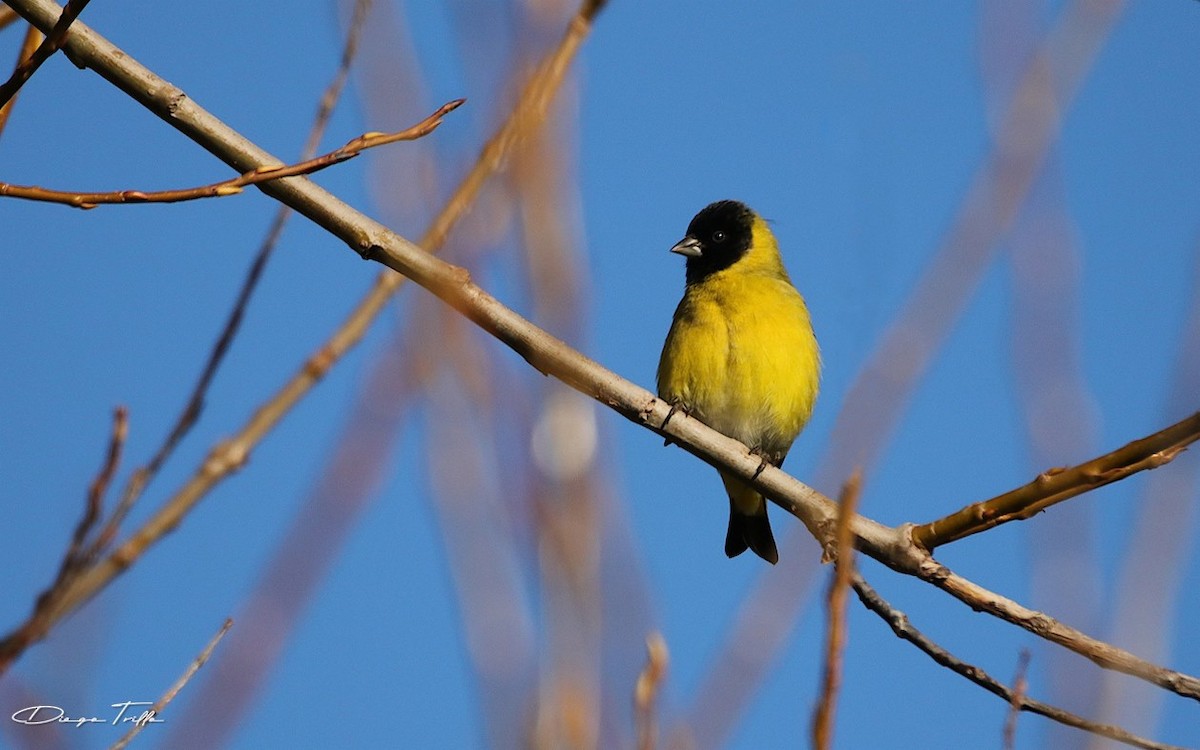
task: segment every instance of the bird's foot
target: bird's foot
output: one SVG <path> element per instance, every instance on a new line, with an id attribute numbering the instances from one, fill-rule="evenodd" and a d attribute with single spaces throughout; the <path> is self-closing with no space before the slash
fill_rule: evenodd
<path id="1" fill-rule="evenodd" d="M 677 412 L 681 412 L 687 417 L 688 411 L 685 406 L 678 402 L 670 402 L 670 408 L 666 416 L 660 426 L 659 430 L 665 430 L 668 424 Z M 664 437 L 664 446 L 670 445 L 674 442 L 670 436 Z"/>
<path id="2" fill-rule="evenodd" d="M 757 479 L 765 469 L 771 462 L 767 457 L 763 455 L 762 448 L 755 446 L 750 448 L 749 455 L 760 458 L 760 464 L 756 469 L 751 479 L 752 481 Z"/>

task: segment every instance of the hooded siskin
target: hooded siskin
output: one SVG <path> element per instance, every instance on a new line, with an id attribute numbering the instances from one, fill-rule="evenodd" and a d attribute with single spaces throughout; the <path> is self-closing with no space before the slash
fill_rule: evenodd
<path id="1" fill-rule="evenodd" d="M 737 201 L 720 201 L 707 206 L 692 219 L 684 239 L 670 249 L 686 257 L 686 287 L 666 339 L 657 372 L 658 396 L 711 427 L 742 442 L 771 464 L 780 466 L 792 444 L 809 419 L 819 388 L 820 356 L 807 308 L 784 268 L 776 240 L 765 221 L 747 206 Z M 774 565 L 779 556 L 769 523 L 765 499 L 749 486 L 722 471 L 721 476 L 730 500 L 730 517 L 724 552 L 731 558 L 749 549 Z"/>

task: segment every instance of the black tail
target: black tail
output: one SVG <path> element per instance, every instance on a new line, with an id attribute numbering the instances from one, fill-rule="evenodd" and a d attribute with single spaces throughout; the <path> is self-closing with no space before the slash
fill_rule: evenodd
<path id="1" fill-rule="evenodd" d="M 767 515 L 766 504 L 760 499 L 761 505 L 759 511 L 752 514 L 745 514 L 731 503 L 730 517 L 725 546 L 725 554 L 731 558 L 740 554 L 749 548 L 761 558 L 773 564 L 778 562 L 778 552 Z"/>

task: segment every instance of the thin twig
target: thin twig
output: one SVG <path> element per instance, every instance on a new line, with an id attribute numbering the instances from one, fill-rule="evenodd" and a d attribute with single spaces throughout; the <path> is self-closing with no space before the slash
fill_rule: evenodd
<path id="1" fill-rule="evenodd" d="M 44 38 L 41 32 L 34 25 L 29 25 L 18 54 L 17 63 L 18 67 L 28 58 L 32 55 Z M 15 93 L 7 102 L 0 106 L 0 135 L 6 126 L 17 97 Z M 7 6 L 1 9 L 12 12 Z"/>
<path id="2" fill-rule="evenodd" d="M 656 631 L 649 634 L 646 639 L 647 651 L 647 661 L 636 681 L 634 692 L 634 710 L 638 750 L 653 750 L 657 743 L 658 731 L 655 709 L 657 698 L 664 680 L 669 659 L 667 646 L 662 634 Z"/>
<path id="3" fill-rule="evenodd" d="M 906 614 L 895 608 L 875 591 L 860 574 L 855 573 L 851 584 L 863 605 L 884 620 L 898 637 L 913 644 L 936 662 L 1008 702 L 1017 702 L 1021 710 L 1044 716 L 1057 722 L 1136 747 L 1152 750 L 1187 750 L 1181 747 L 1157 742 L 1137 736 L 1119 727 L 1090 721 L 1057 707 L 1024 696 L 1020 696 L 978 667 L 963 661 L 930 639 L 912 625 Z"/>
<path id="4" fill-rule="evenodd" d="M 232 626 L 233 622 L 232 618 L 227 618 L 221 627 L 202 651 L 177 680 L 147 711 L 148 717 L 152 719 L 162 712 L 166 705 L 170 703 L 187 684 L 199 669 L 208 661 L 218 644 Z M 127 733 L 110 746 L 110 750 L 122 750 L 139 734 L 150 721 L 137 721 Z"/>
<path id="5" fill-rule="evenodd" d="M 240 328 L 245 312 L 271 256 L 293 211 L 287 205 L 280 205 L 247 273 L 234 305 L 187 402 L 167 437 L 148 463 L 134 471 L 124 488 L 117 506 L 95 541 L 93 553 L 103 551 L 115 536 L 126 515 L 186 434 L 194 425 L 201 414 L 209 387 Z M 312 158 L 319 146 L 331 116 L 344 90 L 359 44 L 360 37 L 373 0 L 357 0 L 347 32 L 337 71 L 319 100 L 313 123 L 299 157 L 302 161 Z"/>
<path id="6" fill-rule="evenodd" d="M 1027 696 L 1028 682 L 1026 675 L 1031 656 L 1029 649 L 1025 648 L 1020 652 L 1009 703 L 1009 708 L 1003 730 L 1003 750 L 1014 750 L 1015 746 L 1018 717 L 1023 703 Z"/>
<path id="7" fill-rule="evenodd" d="M 318 102 L 317 108 L 309 134 L 301 150 L 301 159 L 307 159 L 313 156 L 320 144 L 332 115 L 340 101 L 349 77 L 350 72 L 358 53 L 362 34 L 374 0 L 356 0 L 347 29 L 336 73 L 323 92 Z"/>
<path id="8" fill-rule="evenodd" d="M 846 641 L 845 598 L 854 570 L 854 543 L 851 524 L 861 491 L 862 473 L 857 469 L 844 484 L 839 499 L 839 508 L 835 537 L 829 551 L 833 556 L 835 566 L 827 594 L 827 608 L 828 612 L 825 661 L 823 669 L 821 695 L 813 714 L 812 731 L 813 747 L 819 750 L 828 750 L 832 745 L 837 696 L 840 689 L 842 669 L 842 656 Z"/>
<path id="9" fill-rule="evenodd" d="M 24 84 L 51 55 L 61 47 L 68 34 L 71 25 L 90 0 L 69 0 L 51 31 L 33 53 L 24 58 L 4 84 L 0 84 L 0 106 L 7 104 L 17 93 Z"/>
<path id="10" fill-rule="evenodd" d="M 1024 629 L 1040 637 L 1084 656 L 1100 667 L 1132 675 L 1179 695 L 1200 702 L 1200 680 L 1192 676 L 1154 664 L 1126 650 L 1096 639 L 1041 612 L 1033 610 L 983 587 L 953 572 L 930 557 L 926 564 L 917 571 L 917 576 L 948 593 L 977 611 L 983 611 Z"/>
<path id="11" fill-rule="evenodd" d="M 1041 474 L 1032 482 L 988 500 L 973 504 L 945 517 L 912 529 L 913 540 L 928 550 L 1013 520 L 1025 520 L 1055 504 L 1144 470 L 1156 468 L 1168 463 L 1189 445 L 1200 437 L 1200 411 L 1174 424 L 1123 447 L 1073 467 L 1051 469 Z"/>
<path id="12" fill-rule="evenodd" d="M 126 407 L 120 406 L 115 409 L 113 429 L 105 462 L 89 488 L 86 511 L 75 531 L 70 548 L 63 565 L 75 568 L 91 562 L 86 550 L 86 541 L 90 531 L 101 517 L 104 497 L 118 467 L 122 451 L 128 432 L 128 417 Z"/>
<path id="13" fill-rule="evenodd" d="M 271 165 L 258 167 L 235 177 L 219 182 L 197 187 L 159 191 L 128 190 L 92 193 L 51 189 L 35 186 L 23 186 L 0 182 L 0 196 L 61 204 L 83 209 L 90 209 L 103 204 L 171 203 L 240 194 L 245 187 L 285 178 L 311 174 L 356 157 L 365 150 L 401 141 L 410 141 L 426 136 L 440 125 L 445 115 L 462 105 L 466 99 L 457 99 L 447 103 L 420 122 L 404 130 L 391 133 L 366 133 L 350 141 L 334 151 L 290 165 L 283 166 Z"/>

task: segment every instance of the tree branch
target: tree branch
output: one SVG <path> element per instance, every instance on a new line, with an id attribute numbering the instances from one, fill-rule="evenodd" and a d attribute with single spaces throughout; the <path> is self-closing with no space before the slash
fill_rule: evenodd
<path id="1" fill-rule="evenodd" d="M 217 646 L 233 624 L 232 618 L 226 618 L 222 626 L 210 640 L 206 646 L 171 687 L 147 710 L 151 716 L 157 716 L 176 696 L 187 684 L 195 674 L 209 659 Z M 146 726 L 146 722 L 137 722 L 130 730 L 109 748 L 109 750 L 123 750 Z"/>
<path id="2" fill-rule="evenodd" d="M 365 150 L 401 141 L 415 140 L 429 134 L 441 124 L 443 117 L 463 104 L 466 99 L 457 99 L 447 103 L 420 122 L 404 130 L 391 133 L 365 133 L 333 151 L 289 166 L 260 166 L 228 180 L 197 187 L 157 191 L 126 190 L 109 192 L 90 193 L 49 189 L 36 186 L 23 186 L 0 182 L 0 196 L 61 204 L 84 209 L 90 209 L 102 204 L 171 203 L 241 194 L 244 187 L 295 176 L 308 175 L 356 157 Z"/>
<path id="3" fill-rule="evenodd" d="M 1136 747 L 1154 750 L 1187 750 L 1180 747 L 1160 743 L 1133 735 L 1120 727 L 1092 722 L 1062 709 L 1022 695 L 994 679 L 982 669 L 959 659 L 926 636 L 912 625 L 908 617 L 885 600 L 856 572 L 851 584 L 863 605 L 886 622 L 897 636 L 913 644 L 940 665 L 951 670 L 1022 710 L 1041 715 L 1068 726 L 1074 727 Z"/>
<path id="4" fill-rule="evenodd" d="M 1016 743 L 1016 737 L 1018 718 L 1028 691 L 1028 681 L 1026 675 L 1031 657 L 1031 652 L 1026 648 L 1021 650 L 1018 659 L 1018 663 L 1009 702 L 1009 710 L 1004 723 L 1002 735 L 1004 750 L 1014 750 Z"/>
<path id="5" fill-rule="evenodd" d="M 44 38 L 41 32 L 33 25 L 29 25 L 19 51 L 16 65 L 18 70 L 25 60 L 33 54 Z M 16 93 L 6 102 L 0 106 L 0 134 L 2 134 L 10 117 L 12 109 L 16 101 Z M 6 5 L 0 10 L 11 11 Z"/>
<path id="6" fill-rule="evenodd" d="M 103 499 L 119 465 L 122 451 L 128 432 L 128 417 L 126 408 L 120 405 L 114 412 L 114 424 L 104 465 L 89 487 L 86 511 L 75 531 L 71 545 L 64 562 L 64 569 L 77 568 L 92 561 L 86 546 L 86 540 L 90 532 L 102 515 Z"/>
<path id="7" fill-rule="evenodd" d="M 1101 667 L 1138 677 L 1179 695 L 1200 701 L 1200 679 L 1150 663 L 1125 650 L 1091 637 L 1043 613 L 1025 607 L 954 573 L 930 557 L 927 563 L 917 572 L 917 576 L 950 594 L 975 610 L 985 612 L 1018 626 L 1042 638 L 1062 646 L 1087 658 Z"/>
<path id="8" fill-rule="evenodd" d="M 1053 505 L 1144 470 L 1153 469 L 1168 463 L 1189 445 L 1200 437 L 1200 411 L 1175 424 L 1123 447 L 1073 467 L 1048 469 L 1030 483 L 985 501 L 973 504 L 943 518 L 915 527 L 912 532 L 914 542 L 931 551 L 942 545 L 1014 520 L 1025 520 Z"/>
<path id="9" fill-rule="evenodd" d="M 638 750 L 654 750 L 657 743 L 657 724 L 655 710 L 658 695 L 665 677 L 669 659 L 667 646 L 662 634 L 656 631 L 649 634 L 646 639 L 647 653 L 647 661 L 636 681 L 633 698 L 634 708 L 635 729 Z"/>
<path id="10" fill-rule="evenodd" d="M 823 750 L 832 747 L 833 728 L 837 696 L 841 684 L 842 659 L 846 638 L 845 603 L 847 590 L 854 574 L 854 547 L 850 521 L 854 517 L 862 485 L 862 473 L 856 470 L 843 486 L 840 496 L 834 546 L 829 550 L 833 555 L 835 567 L 829 586 L 827 597 L 828 612 L 825 661 L 823 671 L 821 695 L 814 713 L 812 727 L 813 748 Z"/>
<path id="11" fill-rule="evenodd" d="M 46 36 L 34 52 L 23 59 L 6 82 L 0 85 L 0 108 L 8 103 L 17 93 L 24 84 L 50 56 L 62 46 L 72 24 L 90 0 L 70 0 L 61 11 L 52 27 L 46 32 Z"/>

